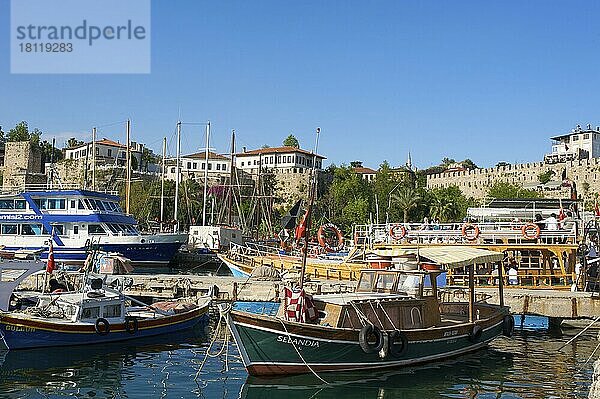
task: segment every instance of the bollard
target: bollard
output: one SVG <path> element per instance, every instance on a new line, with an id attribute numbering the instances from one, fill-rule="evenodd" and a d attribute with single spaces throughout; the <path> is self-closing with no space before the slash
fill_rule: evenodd
<path id="1" fill-rule="evenodd" d="M 233 291 L 232 295 L 233 297 L 233 301 L 237 301 L 237 292 L 238 284 L 237 282 L 233 282 Z"/>

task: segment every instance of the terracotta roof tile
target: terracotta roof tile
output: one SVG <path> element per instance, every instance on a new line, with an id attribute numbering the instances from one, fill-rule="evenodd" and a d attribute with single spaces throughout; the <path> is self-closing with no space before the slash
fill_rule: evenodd
<path id="1" fill-rule="evenodd" d="M 302 149 L 289 146 L 283 146 L 281 147 L 274 147 L 264 148 L 238 153 L 237 152 L 236 156 L 247 156 L 263 154 L 288 153 L 300 153 L 308 155 L 313 155 L 312 152 Z M 326 159 L 326 157 L 317 154 L 316 156 L 322 159 Z"/>

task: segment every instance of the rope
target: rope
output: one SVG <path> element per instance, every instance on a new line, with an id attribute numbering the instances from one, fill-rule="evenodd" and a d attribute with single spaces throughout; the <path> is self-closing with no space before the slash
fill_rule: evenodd
<path id="1" fill-rule="evenodd" d="M 383 307 L 380 300 L 375 301 L 382 310 L 384 314 L 394 329 L 395 330 L 399 330 L 395 325 L 389 316 L 387 312 Z"/>
<path id="2" fill-rule="evenodd" d="M 599 316 L 593 320 L 592 321 L 592 322 L 576 335 L 564 344 L 559 348 L 556 350 L 558 351 L 562 350 L 564 347 L 568 345 L 580 336 L 587 330 L 595 323 L 600 320 L 600 316 Z"/>
<path id="3" fill-rule="evenodd" d="M 314 375 L 321 381 L 325 384 L 329 385 L 330 384 L 326 381 L 315 372 L 305 360 L 299 351 L 294 342 L 284 322 L 279 318 L 277 318 L 283 327 L 285 331 L 288 336 L 289 340 L 299 357 L 307 368 L 310 370 L 313 375 Z"/>
<path id="4" fill-rule="evenodd" d="M 224 320 L 227 327 L 228 325 L 228 321 L 225 315 L 231 310 L 231 304 L 226 309 L 220 312 L 219 320 L 217 322 L 217 326 L 215 332 L 207 349 L 204 357 L 195 375 L 194 380 L 196 382 L 208 358 L 215 358 L 221 356 L 225 350 L 226 356 L 226 362 L 225 366 L 227 371 L 229 370 L 227 360 L 228 362 L 227 351 L 229 340 L 229 335 L 225 329 L 226 335 L 223 344 L 219 351 L 213 354 L 210 353 L 211 348 L 216 341 L 218 337 L 221 330 L 221 321 Z"/>

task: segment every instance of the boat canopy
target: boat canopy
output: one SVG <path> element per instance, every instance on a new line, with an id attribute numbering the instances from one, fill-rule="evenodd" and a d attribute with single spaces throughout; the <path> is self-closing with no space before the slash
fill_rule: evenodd
<path id="1" fill-rule="evenodd" d="M 0 311 L 8 311 L 11 296 L 15 288 L 28 276 L 45 268 L 45 263 L 37 261 L 15 261 L 5 260 L 0 262 Z"/>
<path id="2" fill-rule="evenodd" d="M 411 248 L 375 249 L 373 252 L 380 256 L 395 257 L 401 257 L 411 255 L 429 259 L 431 261 L 450 269 L 462 267 L 475 264 L 489 263 L 502 261 L 504 257 L 503 253 L 487 250 L 462 246 L 440 246 L 438 247 Z"/>

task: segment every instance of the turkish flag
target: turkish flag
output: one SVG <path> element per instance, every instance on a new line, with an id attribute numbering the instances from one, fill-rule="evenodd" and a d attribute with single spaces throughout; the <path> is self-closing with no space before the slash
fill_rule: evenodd
<path id="1" fill-rule="evenodd" d="M 54 259 L 53 249 L 52 238 L 50 239 L 48 257 L 46 270 L 50 275 L 54 271 L 56 267 Z"/>
<path id="2" fill-rule="evenodd" d="M 305 236 L 306 232 L 306 222 L 308 214 L 308 210 L 307 210 L 303 217 L 301 222 L 296 226 L 295 233 L 296 242 L 299 242 L 300 239 Z"/>

